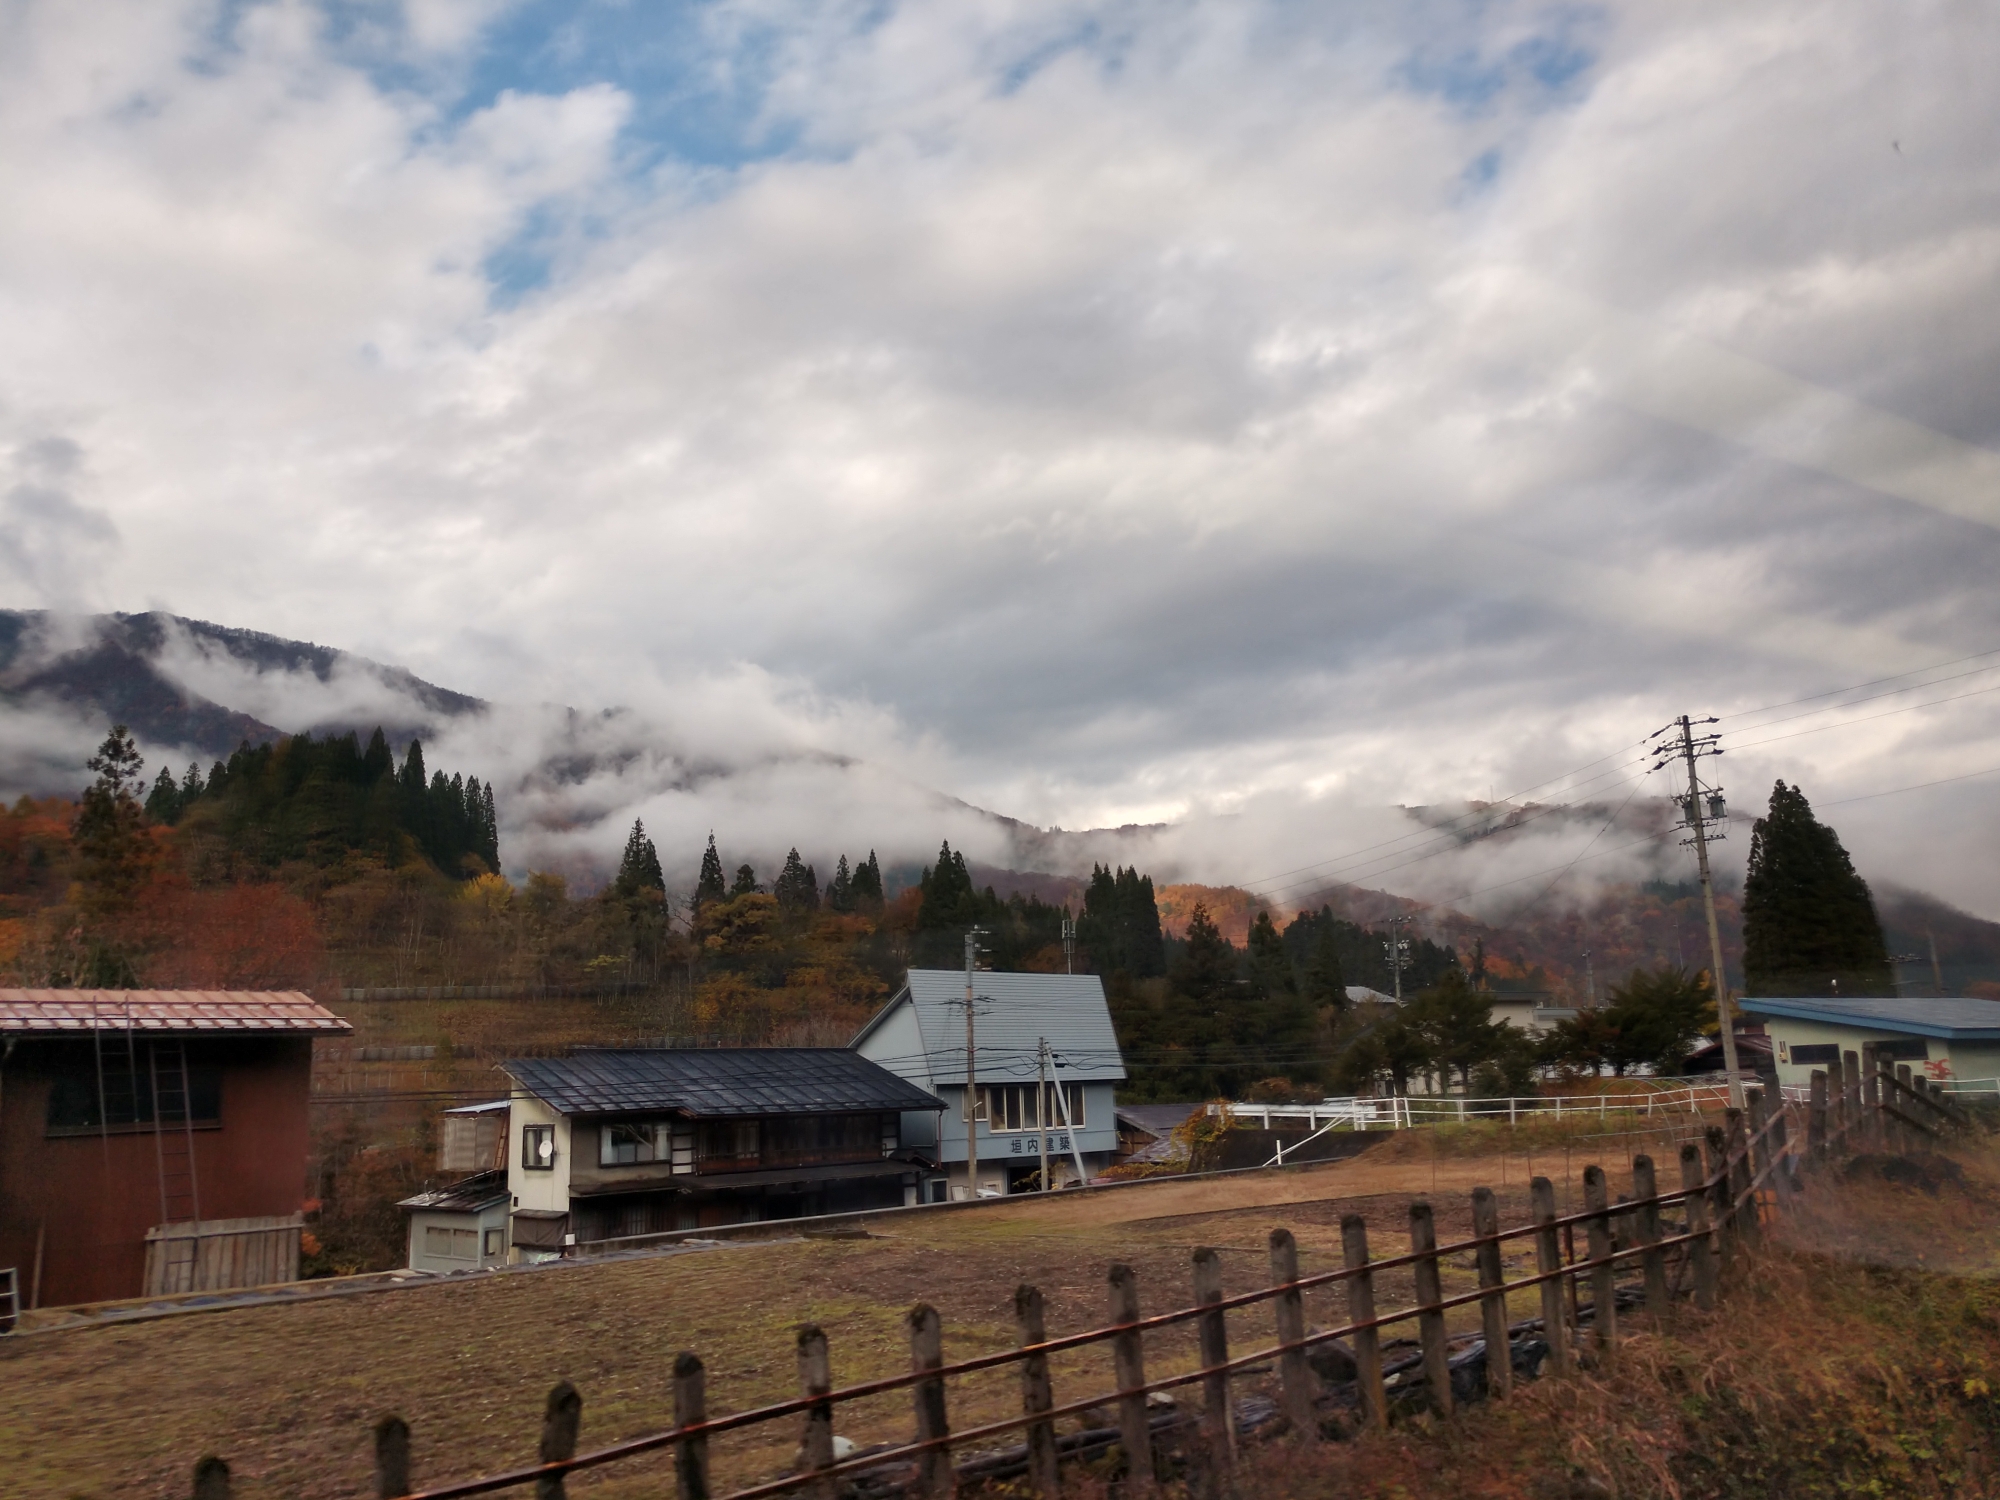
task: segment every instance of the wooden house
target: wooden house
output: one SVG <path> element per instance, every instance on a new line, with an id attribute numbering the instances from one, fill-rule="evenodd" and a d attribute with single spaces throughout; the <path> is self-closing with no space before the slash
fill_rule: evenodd
<path id="1" fill-rule="evenodd" d="M 901 1123 L 913 1112 L 933 1119 L 939 1101 L 861 1056 L 838 1048 L 578 1049 L 566 1057 L 509 1060 L 501 1065 L 514 1082 L 509 1115 L 510 1252 L 517 1261 L 560 1255 L 569 1245 L 592 1245 L 675 1230 L 899 1205 L 916 1201 L 918 1182 L 935 1160 L 905 1141 Z"/>
<path id="2" fill-rule="evenodd" d="M 349 1032 L 346 1023 L 302 993 L 0 989 L 0 1268 L 14 1267 L 25 1306 L 45 1306 L 252 1285 L 296 1279 L 309 1145 L 308 1111 L 313 1038 Z"/>

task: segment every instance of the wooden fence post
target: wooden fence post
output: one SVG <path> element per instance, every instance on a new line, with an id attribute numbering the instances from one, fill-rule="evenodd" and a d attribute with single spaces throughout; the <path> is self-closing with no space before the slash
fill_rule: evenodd
<path id="1" fill-rule="evenodd" d="M 1155 1486 L 1155 1469 L 1146 1399 L 1142 1333 L 1135 1327 L 1113 1335 L 1114 1367 L 1119 1390 L 1119 1423 L 1128 1466 L 1127 1489 L 1134 1494 L 1151 1494 Z M 1109 1276 L 1111 1322 L 1115 1325 L 1135 1325 L 1141 1316 L 1136 1274 L 1128 1264 L 1111 1265 Z"/>
<path id="2" fill-rule="evenodd" d="M 1696 1237 L 1687 1242 L 1685 1251 L 1692 1269 L 1693 1294 L 1697 1308 L 1706 1311 L 1712 1310 L 1715 1304 L 1716 1278 L 1716 1248 L 1704 1185 L 1705 1179 L 1701 1148 L 1692 1141 L 1682 1144 L 1679 1157 L 1684 1210 L 1689 1234 Z"/>
<path id="3" fill-rule="evenodd" d="M 1809 1161 L 1816 1163 L 1824 1160 L 1828 1154 L 1829 1096 L 1827 1071 L 1815 1069 L 1810 1075 L 1811 1093 L 1808 1118 L 1807 1155 Z"/>
<path id="4" fill-rule="evenodd" d="M 231 1500 L 231 1477 L 228 1464 L 219 1457 L 211 1455 L 199 1460 L 193 1468 L 192 1500 Z"/>
<path id="5" fill-rule="evenodd" d="M 1284 1411 L 1295 1437 L 1310 1444 L 1320 1436 L 1315 1408 L 1315 1379 L 1302 1344 L 1306 1330 L 1303 1295 L 1296 1285 L 1299 1275 L 1298 1253 L 1295 1238 L 1288 1229 L 1280 1227 L 1271 1231 L 1269 1238 L 1270 1269 L 1272 1285 L 1283 1288 L 1273 1300 L 1277 1338 L 1280 1345 L 1301 1345 L 1283 1350 L 1278 1358 Z"/>
<path id="6" fill-rule="evenodd" d="M 565 1379 L 552 1388 L 547 1399 L 539 1446 L 539 1461 L 544 1464 L 562 1462 L 574 1457 L 579 1435 L 582 1403 L 580 1393 Z M 565 1475 L 555 1474 L 538 1477 L 536 1484 L 536 1500 L 566 1500 Z"/>
<path id="7" fill-rule="evenodd" d="M 1657 1197 L 1658 1189 L 1655 1166 L 1650 1156 L 1641 1154 L 1633 1159 L 1633 1195 L 1639 1205 L 1636 1211 L 1636 1239 L 1647 1248 L 1641 1258 L 1647 1312 L 1654 1320 L 1664 1320 L 1670 1308 L 1670 1293 L 1666 1270 L 1666 1254 L 1658 1247 L 1661 1236 L 1659 1203 L 1647 1201 Z"/>
<path id="8" fill-rule="evenodd" d="M 1214 1368 L 1226 1364 L 1229 1357 L 1225 1313 L 1217 1306 L 1223 1298 L 1221 1258 L 1215 1249 L 1203 1246 L 1193 1253 L 1193 1282 L 1196 1306 L 1213 1309 L 1201 1313 L 1196 1321 L 1201 1365 L 1210 1372 L 1203 1377 L 1203 1410 L 1201 1424 L 1206 1452 L 1206 1477 L 1212 1490 L 1220 1492 L 1223 1477 L 1232 1465 L 1234 1437 L 1232 1415 L 1231 1380 L 1228 1372 Z"/>
<path id="9" fill-rule="evenodd" d="M 1504 1398 L 1511 1390 L 1511 1351 L 1501 1252 L 1497 1237 L 1499 1229 L 1497 1200 L 1491 1189 L 1480 1186 L 1472 1195 L 1473 1234 L 1481 1240 L 1475 1253 L 1480 1288 L 1493 1290 L 1481 1299 L 1482 1328 L 1486 1344 L 1487 1389 L 1490 1395 Z"/>
<path id="10" fill-rule="evenodd" d="M 673 1371 L 673 1403 L 675 1426 L 684 1429 L 706 1423 L 705 1368 L 700 1358 L 691 1351 L 684 1351 L 676 1359 Z M 708 1500 L 711 1495 L 706 1435 L 698 1434 L 683 1438 L 675 1447 L 676 1500 Z"/>
<path id="11" fill-rule="evenodd" d="M 1571 1365 L 1565 1321 L 1564 1277 L 1552 1276 L 1563 1264 L 1558 1232 L 1554 1222 L 1557 1217 L 1553 1185 L 1547 1177 L 1535 1177 L 1531 1184 L 1532 1213 L 1537 1227 L 1535 1242 L 1538 1275 L 1553 1278 L 1542 1280 L 1539 1285 L 1545 1339 L 1549 1348 L 1548 1360 L 1552 1372 L 1558 1376 L 1570 1374 Z"/>
<path id="12" fill-rule="evenodd" d="M 1449 1356 L 1444 1313 L 1440 1305 L 1443 1298 L 1440 1271 L 1436 1254 L 1436 1240 L 1433 1210 L 1427 1202 L 1414 1202 L 1409 1207 L 1410 1249 L 1418 1258 L 1413 1265 L 1419 1332 L 1423 1362 L 1434 1408 L 1440 1416 L 1449 1416 L 1454 1408 L 1450 1379 Z"/>
<path id="13" fill-rule="evenodd" d="M 1710 1124 L 1704 1131 L 1705 1176 L 1708 1186 L 1711 1235 L 1717 1251 L 1718 1280 L 1733 1264 L 1737 1254 L 1739 1238 L 1732 1200 L 1732 1172 L 1730 1166 L 1727 1136 L 1723 1127 Z"/>
<path id="14" fill-rule="evenodd" d="M 1349 1323 L 1353 1325 L 1372 1324 L 1377 1317 L 1365 1220 L 1359 1214 L 1347 1214 L 1341 1220 L 1344 1267 L 1353 1273 L 1348 1280 Z M 1383 1378 L 1379 1328 L 1357 1327 L 1352 1339 L 1364 1419 L 1372 1425 L 1387 1425 L 1387 1396 Z"/>
<path id="15" fill-rule="evenodd" d="M 1872 1045 L 1865 1048 L 1862 1060 L 1861 1075 L 1862 1101 L 1867 1122 L 1866 1137 L 1877 1150 L 1886 1149 L 1888 1144 L 1884 1118 L 1880 1110 L 1881 1097 L 1879 1059 Z"/>
<path id="16" fill-rule="evenodd" d="M 1910 1096 L 1914 1091 L 1911 1081 L 1912 1071 L 1908 1063 L 1899 1063 L 1895 1069 L 1895 1078 L 1901 1088 L 1892 1094 L 1895 1105 L 1905 1114 L 1918 1117 L 1910 1102 Z M 1899 1122 L 1901 1134 L 1905 1143 L 1906 1152 L 1921 1150 L 1922 1142 L 1919 1133 L 1912 1128 Z"/>
<path id="17" fill-rule="evenodd" d="M 1857 1132 L 1865 1129 L 1861 1105 L 1860 1060 L 1857 1051 L 1847 1050 L 1842 1053 L 1843 1149 L 1850 1153 L 1857 1149 Z"/>
<path id="18" fill-rule="evenodd" d="M 410 1492 L 410 1430 L 407 1422 L 398 1415 L 390 1414 L 380 1419 L 374 1428 L 376 1479 L 376 1492 L 380 1500 L 397 1500 Z"/>
<path id="19" fill-rule="evenodd" d="M 1753 1159 L 1749 1145 L 1744 1110 L 1725 1111 L 1727 1136 L 1725 1149 L 1730 1166 L 1729 1195 L 1735 1206 L 1733 1210 L 1739 1244 L 1755 1248 L 1760 1239 L 1755 1197 L 1752 1191 Z"/>
<path id="20" fill-rule="evenodd" d="M 801 1325 L 796 1339 L 801 1394 L 808 1398 L 824 1398 L 832 1389 L 828 1340 L 817 1324 Z M 800 1447 L 800 1470 L 811 1473 L 826 1470 L 834 1463 L 832 1402 L 818 1399 L 806 1412 Z M 837 1485 L 831 1476 L 819 1478 L 802 1487 L 800 1492 L 816 1500 L 835 1500 Z"/>
<path id="21" fill-rule="evenodd" d="M 1766 1091 L 1760 1088 L 1746 1091 L 1746 1115 L 1745 1126 L 1750 1182 L 1763 1182 L 1771 1157 L 1768 1135 L 1764 1132 L 1769 1119 L 1769 1099 Z M 1761 1225 L 1758 1208 L 1764 1188 L 1759 1187 L 1752 1194 L 1750 1201 L 1750 1217 Z"/>
<path id="22" fill-rule="evenodd" d="M 1608 1368 L 1614 1356 L 1617 1335 L 1616 1316 L 1616 1266 L 1607 1258 L 1613 1253 L 1613 1238 L 1609 1216 L 1609 1194 L 1605 1174 L 1600 1166 L 1592 1165 L 1584 1169 L 1583 1184 L 1586 1210 L 1594 1215 L 1587 1223 L 1587 1252 L 1593 1264 L 1590 1271 L 1593 1302 L 1593 1340 L 1600 1368 Z"/>
<path id="23" fill-rule="evenodd" d="M 941 1319 L 933 1306 L 918 1303 L 909 1313 L 913 1374 L 938 1370 L 944 1365 Z M 949 1431 L 945 1379 L 936 1375 L 912 1386 L 918 1442 L 948 1437 Z M 925 1500 L 943 1500 L 955 1493 L 955 1476 L 949 1445 L 942 1445 L 917 1454 L 915 1493 Z"/>
<path id="24" fill-rule="evenodd" d="M 1059 1465 L 1053 1422 L 1047 1418 L 1029 1423 L 1027 1430 L 1029 1479 L 1036 1493 L 1046 1500 L 1055 1500 L 1060 1492 Z M 1054 1404 L 1047 1354 L 1030 1354 L 1022 1362 L 1023 1415 L 1032 1416 L 1049 1411 Z M 1024 1347 L 1031 1347 L 1047 1341 L 1043 1297 L 1038 1288 L 1024 1283 L 1017 1288 L 1015 1303 L 1018 1342 Z"/>

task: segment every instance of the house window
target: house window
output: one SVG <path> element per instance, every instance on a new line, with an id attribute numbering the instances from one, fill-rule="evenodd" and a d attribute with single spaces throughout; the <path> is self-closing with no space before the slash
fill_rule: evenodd
<path id="1" fill-rule="evenodd" d="M 484 1242 L 483 1255 L 489 1259 L 503 1254 L 503 1230 L 498 1227 L 484 1229 Z"/>
<path id="2" fill-rule="evenodd" d="M 707 1169 L 754 1168 L 762 1164 L 764 1139 L 761 1120 L 737 1120 L 705 1121 L 699 1126 L 697 1137 L 697 1156 L 702 1165 Z"/>
<path id="3" fill-rule="evenodd" d="M 599 1128 L 599 1160 L 601 1166 L 644 1164 L 671 1160 L 671 1125 L 667 1122 L 607 1122 Z"/>
<path id="4" fill-rule="evenodd" d="M 522 1131 L 522 1167 L 527 1170 L 553 1170 L 555 1159 L 555 1133 L 553 1125 L 525 1125 Z"/>
<path id="5" fill-rule="evenodd" d="M 1081 1084 L 1014 1084 L 982 1087 L 983 1115 L 993 1133 L 1001 1133 L 1073 1127 L 1080 1129 L 1085 1125 L 1084 1090 Z M 1042 1101 L 1046 1098 L 1047 1124 L 1042 1123 Z M 1065 1091 L 1060 1099 L 1055 1095 L 1058 1085 Z M 1065 1102 L 1068 1109 L 1067 1121 L 1062 1110 Z"/>
<path id="6" fill-rule="evenodd" d="M 111 1060 L 101 1070 L 87 1066 L 55 1077 L 47 1100 L 46 1129 L 52 1135 L 125 1130 L 166 1126 L 219 1124 L 223 1074 L 220 1067 L 195 1065 L 188 1068 L 186 1100 L 180 1098 L 178 1059 L 169 1075 L 161 1077 L 164 1108 L 155 1110 L 152 1068 L 142 1052 L 136 1062 L 125 1059 Z"/>
<path id="7" fill-rule="evenodd" d="M 1841 1060 L 1841 1050 L 1838 1044 L 1792 1044 L 1789 1049 L 1789 1059 L 1795 1065 L 1821 1064 L 1838 1064 Z"/>
<path id="8" fill-rule="evenodd" d="M 1869 1044 L 1878 1056 L 1885 1056 L 1893 1061 L 1921 1061 L 1928 1058 L 1927 1042 L 1921 1036 L 1888 1040 L 1879 1040 Z"/>
<path id="9" fill-rule="evenodd" d="M 433 1257 L 471 1260 L 476 1258 L 477 1231 L 470 1229 L 458 1229 L 445 1226 L 431 1225 L 425 1228 L 425 1253 Z"/>

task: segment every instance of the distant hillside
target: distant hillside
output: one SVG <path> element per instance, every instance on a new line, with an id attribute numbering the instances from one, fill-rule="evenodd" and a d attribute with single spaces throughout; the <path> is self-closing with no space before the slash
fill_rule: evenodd
<path id="1" fill-rule="evenodd" d="M 290 732 L 369 734 L 381 716 L 307 715 L 308 722 L 273 724 L 202 695 L 174 674 L 175 648 L 226 658 L 249 672 L 308 673 L 325 684 L 341 669 L 365 674 L 417 710 L 403 722 L 380 724 L 395 742 L 434 732 L 439 721 L 485 709 L 483 701 L 430 684 L 405 670 L 339 650 L 159 612 L 60 618 L 45 611 L 0 611 L 0 700 L 22 707 L 51 701 L 101 723 L 125 722 L 144 742 L 188 747 L 210 757 L 226 757 L 242 743 L 267 744 Z"/>

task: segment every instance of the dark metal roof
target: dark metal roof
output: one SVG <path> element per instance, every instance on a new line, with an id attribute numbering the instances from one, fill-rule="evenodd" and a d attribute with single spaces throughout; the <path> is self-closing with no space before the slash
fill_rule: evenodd
<path id="1" fill-rule="evenodd" d="M 510 1198 L 505 1170 L 496 1169 L 480 1173 L 445 1187 L 426 1191 L 400 1201 L 398 1207 L 438 1211 L 476 1212 Z"/>
<path id="2" fill-rule="evenodd" d="M 566 1058 L 513 1059 L 500 1064 L 522 1089 L 566 1115 L 676 1112 L 694 1116 L 733 1117 L 873 1111 L 937 1110 L 940 1100 L 875 1063 L 845 1048 L 745 1048 L 741 1049 L 579 1049 Z"/>

